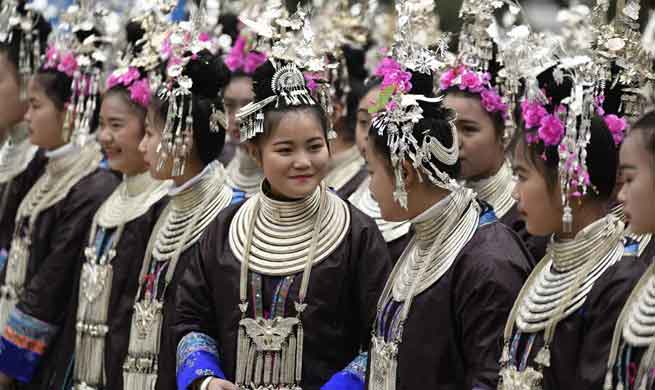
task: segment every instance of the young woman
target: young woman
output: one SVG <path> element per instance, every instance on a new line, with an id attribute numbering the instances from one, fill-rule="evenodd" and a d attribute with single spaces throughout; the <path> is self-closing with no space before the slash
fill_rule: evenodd
<path id="1" fill-rule="evenodd" d="M 78 388 L 83 385 L 93 388 L 122 389 L 122 364 L 127 353 L 131 314 L 138 283 L 138 277 L 148 238 L 164 205 L 162 199 L 167 193 L 170 183 L 151 179 L 143 154 L 137 149 L 145 133 L 145 120 L 151 94 L 147 73 L 142 69 L 129 66 L 115 70 L 109 77 L 101 105 L 98 138 L 111 169 L 122 174 L 124 178 L 118 187 L 96 212 L 90 229 L 87 234 L 83 268 L 80 274 L 77 301 L 71 301 L 76 309 L 69 318 L 63 331 L 58 368 L 53 372 L 50 382 L 57 388 Z"/>
<path id="2" fill-rule="evenodd" d="M 231 203 L 241 200 L 225 183 L 225 170 L 217 160 L 225 141 L 226 122 L 220 92 L 229 82 L 229 72 L 220 57 L 205 49 L 193 53 L 192 48 L 203 47 L 203 40 L 179 26 L 172 33 L 171 43 L 177 40 L 168 70 L 169 80 L 151 101 L 147 116 L 146 133 L 139 147 L 153 177 L 159 180 L 172 179 L 175 185 L 169 192 L 170 200 L 151 233 L 138 278 L 138 291 L 131 299 L 133 307 L 127 354 L 123 362 L 123 385 L 125 389 L 145 390 L 156 389 L 175 389 L 175 343 L 171 334 L 176 292 L 179 281 L 188 265 L 187 254 L 219 212 Z M 164 95 L 169 97 L 164 100 L 158 97 Z"/>
<path id="3" fill-rule="evenodd" d="M 650 264 L 631 294 L 618 318 L 610 350 L 605 381 L 606 389 L 653 389 L 653 377 L 655 344 L 654 314 L 652 298 L 655 274 L 652 257 L 647 263 Z M 638 234 L 655 234 L 655 205 L 652 200 L 655 196 L 655 113 L 649 112 L 636 122 L 621 146 L 620 157 L 620 170 L 624 183 L 618 198 L 623 203 L 626 217 L 630 222 L 631 232 Z"/>
<path id="4" fill-rule="evenodd" d="M 226 64 L 230 70 L 231 74 L 230 82 L 223 92 L 223 97 L 228 118 L 228 126 L 229 144 L 233 144 L 234 152 L 233 157 L 223 160 L 227 165 L 226 169 L 228 183 L 233 189 L 244 192 L 247 198 L 259 191 L 263 176 L 261 168 L 253 158 L 250 152 L 250 144 L 239 144 L 240 140 L 239 121 L 236 117 L 237 112 L 253 100 L 254 96 L 252 88 L 252 75 L 257 67 L 266 61 L 266 55 L 250 49 L 253 43 L 248 34 L 244 33 L 239 35 L 233 47 L 225 60 Z"/>
<path id="5" fill-rule="evenodd" d="M 392 263 L 394 266 L 406 247 L 411 237 L 409 233 L 411 225 L 410 221 L 388 221 L 382 218 L 380 207 L 370 191 L 370 179 L 368 176 L 360 185 L 358 189 L 350 196 L 349 200 L 354 206 L 367 215 L 374 219 L 387 244 Z M 368 133 L 371 127 L 372 119 L 372 115 L 368 110 L 376 104 L 380 91 L 380 79 L 371 79 L 365 86 L 362 94 L 362 98 L 359 100 L 356 114 L 357 118 L 355 130 L 356 145 L 361 155 L 365 156 L 368 139 Z"/>
<path id="6" fill-rule="evenodd" d="M 256 146 L 256 156 L 266 175 L 261 191 L 241 205 L 228 208 L 208 227 L 206 237 L 198 245 L 190 265 L 178 289 L 175 332 L 179 341 L 177 379 L 179 389 L 231 389 L 237 386 L 254 389 L 265 388 L 281 389 L 296 386 L 311 390 L 318 390 L 335 374 L 355 359 L 366 340 L 374 314 L 374 306 L 389 269 L 389 260 L 384 242 L 373 222 L 327 189 L 322 181 L 329 160 L 326 113 L 311 97 L 300 69 L 294 64 L 271 58 L 254 73 L 255 102 L 240 111 L 242 131 Z M 356 359 L 347 369 L 363 378 L 365 369 Z"/>
<path id="7" fill-rule="evenodd" d="M 29 78 L 39 63 L 39 57 L 44 51 L 48 35 L 51 29 L 49 25 L 41 15 L 31 10 L 25 10 L 24 4 L 20 3 L 15 7 L 7 7 L 6 11 L 17 14 L 20 21 L 27 21 L 26 25 L 7 26 L 10 39 L 0 43 L 0 99 L 3 103 L 0 108 L 0 267 L 4 267 L 7 257 L 13 231 L 15 215 L 21 200 L 43 171 L 45 160 L 42 153 L 37 153 L 38 148 L 30 143 L 28 132 L 23 120 L 27 107 L 25 92 Z"/>
<path id="8" fill-rule="evenodd" d="M 111 172 L 98 168 L 102 157 L 98 144 L 88 140 L 94 122 L 97 85 L 93 84 L 99 71 L 96 63 L 89 66 L 77 63 L 77 54 L 52 46 L 48 50 L 44 64 L 30 80 L 28 88 L 28 108 L 25 118 L 28 125 L 31 143 L 45 149 L 48 160 L 45 170 L 21 202 L 16 215 L 13 237 L 0 297 L 0 325 L 3 331 L 0 341 L 0 384 L 15 382 L 29 383 L 29 388 L 42 389 L 50 388 L 44 375 L 53 359 L 47 352 L 55 341 L 68 312 L 80 255 L 88 237 L 88 232 L 94 213 L 117 185 L 117 179 Z"/>
<path id="9" fill-rule="evenodd" d="M 389 100 L 383 98 L 374 105 L 380 110 L 374 117 L 367 148 L 371 191 L 378 202 L 383 218 L 392 221 L 411 220 L 415 235 L 395 266 L 378 304 L 370 355 L 369 388 L 394 389 L 425 388 L 490 389 L 496 386 L 502 324 L 529 271 L 529 255 L 514 232 L 497 220 L 492 210 L 477 202 L 474 192 L 461 186 L 454 180 L 459 172 L 457 133 L 454 123 L 455 114 L 434 97 L 432 75 L 407 71 L 393 59 L 386 58 L 384 64 L 382 87 L 396 91 Z M 406 80 L 410 85 L 394 80 Z"/>
<path id="10" fill-rule="evenodd" d="M 461 167 L 460 178 L 465 180 L 466 185 L 476 191 L 479 198 L 492 206 L 499 220 L 518 233 L 532 255 L 535 265 L 545 254 L 547 238 L 529 235 L 525 228 L 525 223 L 521 220 L 517 205 L 511 194 L 514 186 L 511 164 L 506 158 L 505 147 L 508 143 L 506 131 L 506 119 L 510 112 L 496 89 L 491 86 L 489 73 L 480 73 L 461 65 L 447 70 L 441 77 L 440 90 L 446 94 L 445 104 L 457 112 L 456 124 L 458 131 Z"/>
<path id="11" fill-rule="evenodd" d="M 600 117 L 595 111 L 583 113 L 588 119 L 573 120 L 577 114 L 568 111 L 583 101 L 599 101 L 590 89 L 575 89 L 571 77 L 565 77 L 563 82 L 556 81 L 554 67 L 541 73 L 532 85 L 536 88 L 527 96 L 542 96 L 541 100 L 526 100 L 521 103 L 524 129 L 519 133 L 513 167 L 519 179 L 513 193 L 529 234 L 552 236 L 546 257 L 537 264 L 516 301 L 505 327 L 500 389 L 541 386 L 545 389 L 598 389 L 602 387 L 612 331 L 619 313 L 631 289 L 644 268 L 642 262 L 622 261 L 624 224 L 612 215 L 607 215 L 608 205 L 614 187 L 618 161 L 615 139 L 622 137 L 619 128 L 610 133 L 607 124 L 610 115 Z M 579 139 L 571 139 L 571 131 L 565 132 L 566 127 L 579 123 L 590 123 L 589 129 L 577 128 Z M 559 145 L 580 144 L 582 149 L 566 149 Z M 584 92 L 570 97 L 572 89 Z"/>

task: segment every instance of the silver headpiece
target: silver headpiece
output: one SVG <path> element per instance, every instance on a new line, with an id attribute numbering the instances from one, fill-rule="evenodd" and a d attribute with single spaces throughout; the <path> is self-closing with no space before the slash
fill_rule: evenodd
<path id="1" fill-rule="evenodd" d="M 2 3 L 0 7 L 0 42 L 9 43 L 14 39 L 14 34 L 20 32 L 19 52 L 18 63 L 18 73 L 21 87 L 20 92 L 20 96 L 23 101 L 27 96 L 27 87 L 28 81 L 32 74 L 39 68 L 42 54 L 44 48 L 41 45 L 41 39 L 38 28 L 36 28 L 40 15 L 33 9 L 31 4 L 24 5 L 24 12 L 20 11 L 20 1 L 10 0 Z"/>
<path id="2" fill-rule="evenodd" d="M 275 0 L 262 12 L 256 21 L 242 16 L 242 22 L 262 39 L 269 40 L 271 45 L 269 61 L 275 70 L 270 84 L 273 95 L 251 103 L 241 109 L 236 116 L 240 123 L 241 141 L 243 142 L 253 138 L 264 132 L 264 109 L 274 103 L 276 108 L 284 106 L 313 105 L 320 104 L 327 113 L 330 109 L 329 92 L 319 89 L 318 98 L 314 98 L 308 88 L 303 71 L 314 73 L 322 73 L 326 70 L 325 58 L 317 54 L 314 48 L 314 33 L 309 22 L 309 9 L 299 5 L 297 11 L 289 17 L 280 2 Z"/>
<path id="3" fill-rule="evenodd" d="M 183 73 L 186 66 L 197 54 L 204 50 L 215 53 L 216 48 L 211 40 L 206 35 L 201 33 L 200 29 L 204 22 L 203 15 L 203 3 L 197 8 L 198 12 L 193 14 L 191 22 L 182 22 L 174 26 L 164 44 L 168 62 L 165 81 L 158 94 L 161 99 L 168 102 L 168 109 L 161 141 L 157 149 L 159 160 L 157 167 L 158 170 L 162 169 L 167 160 L 172 157 L 173 161 L 172 176 L 179 176 L 184 173 L 188 155 L 191 149 L 191 144 L 193 137 L 193 98 L 192 94 L 193 80 Z M 210 131 L 215 132 L 227 128 L 226 117 L 223 111 L 212 106 L 212 114 L 210 118 Z"/>
<path id="4" fill-rule="evenodd" d="M 421 180 L 423 174 L 432 183 L 440 187 L 451 190 L 458 187 L 457 182 L 446 173 L 440 170 L 431 160 L 435 159 L 446 165 L 451 166 L 457 163 L 459 154 L 457 132 L 453 122 L 455 118 L 454 113 L 444 120 L 449 120 L 453 143 L 448 147 L 429 134 L 429 129 L 425 129 L 421 138 L 417 139 L 414 135 L 414 128 L 424 117 L 420 102 L 439 104 L 444 97 L 431 97 L 410 94 L 412 74 L 408 70 L 433 76 L 435 71 L 445 66 L 441 53 L 428 49 L 413 41 L 413 29 L 420 27 L 418 21 L 426 10 L 431 11 L 434 6 L 432 1 L 417 1 L 399 1 L 396 6 L 398 17 L 398 24 L 392 51 L 392 58 L 385 58 L 374 74 L 383 78 L 380 97 L 376 105 L 370 111 L 375 113 L 372 126 L 381 135 L 386 135 L 391 156 L 390 157 L 395 179 L 394 198 L 403 208 L 407 208 L 407 194 L 404 183 L 403 171 L 403 162 L 407 161 L 411 163 L 418 173 Z M 443 46 L 436 42 L 436 47 Z"/>

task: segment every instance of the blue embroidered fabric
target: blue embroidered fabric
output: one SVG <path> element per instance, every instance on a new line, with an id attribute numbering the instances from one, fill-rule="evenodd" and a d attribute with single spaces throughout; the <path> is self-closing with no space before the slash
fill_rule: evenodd
<path id="1" fill-rule="evenodd" d="M 243 191 L 233 188 L 232 189 L 233 193 L 232 198 L 230 205 L 238 204 L 244 202 L 246 199 L 246 193 Z"/>
<path id="2" fill-rule="evenodd" d="M 638 256 L 639 252 L 639 242 L 630 237 L 625 236 L 624 241 L 624 250 L 623 255 L 626 256 Z"/>
<path id="3" fill-rule="evenodd" d="M 182 390 L 189 389 L 192 383 L 201 378 L 209 376 L 225 379 L 225 375 L 221 368 L 218 351 L 215 340 L 207 335 L 197 332 L 192 332 L 183 337 L 178 345 L 177 352 L 177 367 L 176 369 L 178 389 Z"/>
<path id="4" fill-rule="evenodd" d="M 8 251 L 4 248 L 0 248 L 0 271 L 1 273 L 4 269 L 5 268 L 8 257 Z"/>
<path id="5" fill-rule="evenodd" d="M 35 318 L 24 313 L 15 308 L 10 314 L 7 324 L 0 339 L 0 371 L 9 376 L 21 382 L 26 383 L 31 380 L 47 348 L 58 331 L 58 327 Z"/>
<path id="6" fill-rule="evenodd" d="M 364 352 L 359 355 L 343 370 L 334 375 L 320 390 L 363 390 L 365 386 L 366 373 L 368 362 L 368 353 Z"/>
<path id="7" fill-rule="evenodd" d="M 481 207 L 481 211 L 479 221 L 479 226 L 483 226 L 497 221 L 498 219 L 496 214 L 492 206 L 487 203 L 482 201 L 478 201 Z"/>

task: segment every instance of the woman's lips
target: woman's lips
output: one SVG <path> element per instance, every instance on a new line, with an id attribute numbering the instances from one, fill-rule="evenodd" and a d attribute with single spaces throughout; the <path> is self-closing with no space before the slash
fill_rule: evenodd
<path id="1" fill-rule="evenodd" d="M 291 176 L 291 179 L 297 181 L 304 182 L 309 180 L 314 176 L 312 175 L 298 175 L 294 176 Z"/>

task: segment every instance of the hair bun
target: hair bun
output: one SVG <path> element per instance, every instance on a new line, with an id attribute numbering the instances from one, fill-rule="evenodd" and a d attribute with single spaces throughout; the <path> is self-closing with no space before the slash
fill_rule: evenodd
<path id="1" fill-rule="evenodd" d="M 126 41 L 130 45 L 131 49 L 131 54 L 138 55 L 141 51 L 143 46 L 143 42 L 138 42 L 145 36 L 145 29 L 143 29 L 141 22 L 134 20 L 130 20 L 125 27 Z"/>
<path id="2" fill-rule="evenodd" d="M 255 97 L 255 101 L 260 101 L 270 96 L 274 96 L 274 91 L 272 89 L 272 80 L 275 73 L 275 69 L 271 61 L 266 61 L 256 69 L 253 75 L 253 90 Z"/>
<path id="3" fill-rule="evenodd" d="M 217 98 L 221 90 L 225 88 L 229 82 L 230 78 L 229 70 L 221 58 L 207 50 L 203 50 L 198 53 L 196 58 L 189 61 L 184 70 L 184 74 L 192 79 L 193 84 L 191 92 L 201 98 L 213 99 Z"/>
<path id="4" fill-rule="evenodd" d="M 413 71 L 409 71 L 412 75 L 411 80 L 412 87 L 409 93 L 411 94 L 422 95 L 428 97 L 434 97 L 434 79 L 432 74 L 427 74 L 419 72 Z"/>

